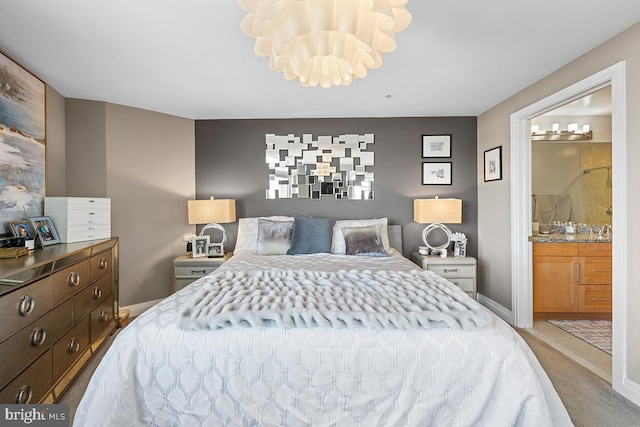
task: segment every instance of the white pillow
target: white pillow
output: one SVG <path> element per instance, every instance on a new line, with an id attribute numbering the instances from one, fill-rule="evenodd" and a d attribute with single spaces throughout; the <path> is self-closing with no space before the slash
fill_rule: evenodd
<path id="1" fill-rule="evenodd" d="M 270 216 L 268 217 L 261 217 L 239 218 L 238 221 L 238 229 L 236 243 L 234 251 L 235 252 L 243 250 L 249 250 L 255 253 L 257 249 L 258 231 L 258 219 L 261 218 L 273 221 L 293 221 L 293 217 L 285 216 Z"/>
<path id="2" fill-rule="evenodd" d="M 389 240 L 387 231 L 388 219 L 386 218 L 382 218 L 378 219 L 356 220 L 337 220 L 333 228 L 332 245 L 331 252 L 334 254 L 346 254 L 346 246 L 344 236 L 342 232 L 342 228 L 349 227 L 357 227 L 370 226 L 374 225 L 378 227 L 378 232 L 382 239 L 383 246 L 386 251 L 390 250 Z"/>

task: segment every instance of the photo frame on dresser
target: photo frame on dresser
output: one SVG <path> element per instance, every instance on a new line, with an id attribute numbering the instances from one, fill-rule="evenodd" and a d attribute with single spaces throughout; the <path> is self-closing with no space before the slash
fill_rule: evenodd
<path id="1" fill-rule="evenodd" d="M 192 257 L 195 258 L 204 257 L 208 256 L 208 249 L 210 242 L 210 236 L 197 236 L 193 238 L 192 243 Z"/>
<path id="2" fill-rule="evenodd" d="M 7 221 L 11 232 L 14 237 L 23 237 L 27 239 L 31 239 L 34 238 L 32 231 L 29 225 L 27 220 L 22 220 L 18 221 Z"/>
<path id="3" fill-rule="evenodd" d="M 211 243 L 208 245 L 208 249 L 207 253 L 208 257 L 221 257 L 224 255 L 223 252 L 223 247 L 222 243 Z"/>
<path id="4" fill-rule="evenodd" d="M 29 217 L 28 219 L 31 226 L 35 233 L 39 239 L 42 246 L 47 246 L 61 243 L 59 236 L 51 218 L 48 216 L 41 216 L 37 217 Z"/>

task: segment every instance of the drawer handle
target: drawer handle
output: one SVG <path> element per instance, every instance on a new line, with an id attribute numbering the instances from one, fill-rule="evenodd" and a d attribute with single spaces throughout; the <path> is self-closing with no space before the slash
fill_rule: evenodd
<path id="1" fill-rule="evenodd" d="M 453 269 L 446 269 L 445 267 L 444 272 L 447 273 L 454 273 L 458 272 L 458 269 L 457 268 Z"/>
<path id="2" fill-rule="evenodd" d="M 109 316 L 107 311 L 106 310 L 102 310 L 100 314 L 99 319 L 100 322 L 104 322 L 104 321 L 108 320 Z"/>
<path id="3" fill-rule="evenodd" d="M 80 344 L 77 338 L 72 338 L 69 344 L 68 351 L 70 353 L 74 353 L 78 352 L 80 348 Z"/>
<path id="4" fill-rule="evenodd" d="M 31 387 L 28 385 L 23 385 L 19 390 L 16 396 L 16 400 L 15 403 L 18 404 L 27 404 L 31 401 L 33 394 Z"/>
<path id="5" fill-rule="evenodd" d="M 202 269 L 204 270 L 191 270 L 191 274 L 204 274 L 206 273 L 206 269 Z"/>
<path id="6" fill-rule="evenodd" d="M 70 286 L 78 286 L 80 282 L 80 277 L 79 273 L 75 272 L 71 272 L 69 278 L 69 282 L 68 282 Z"/>
<path id="7" fill-rule="evenodd" d="M 25 295 L 22 299 L 19 305 L 19 314 L 23 316 L 29 315 L 34 309 L 35 305 L 35 301 L 32 296 Z"/>
<path id="8" fill-rule="evenodd" d="M 93 293 L 93 298 L 96 299 L 100 299 L 102 296 L 102 292 L 100 288 L 99 287 L 95 287 Z"/>
<path id="9" fill-rule="evenodd" d="M 99 269 L 105 270 L 108 266 L 108 263 L 106 259 L 105 258 L 101 258 L 99 262 Z"/>
<path id="10" fill-rule="evenodd" d="M 610 269 L 594 269 L 590 270 L 590 272 L 612 272 L 612 270 Z"/>
<path id="11" fill-rule="evenodd" d="M 599 298 L 593 297 L 589 299 L 592 301 L 612 301 L 612 299 L 610 298 Z"/>
<path id="12" fill-rule="evenodd" d="M 43 345 L 46 339 L 47 334 L 45 329 L 43 328 L 38 328 L 40 329 L 35 329 L 32 334 L 31 340 L 31 344 L 34 346 L 39 346 Z"/>
<path id="13" fill-rule="evenodd" d="M 610 249 L 604 249 L 594 248 L 590 248 L 590 251 L 601 251 L 608 252 L 612 250 Z"/>

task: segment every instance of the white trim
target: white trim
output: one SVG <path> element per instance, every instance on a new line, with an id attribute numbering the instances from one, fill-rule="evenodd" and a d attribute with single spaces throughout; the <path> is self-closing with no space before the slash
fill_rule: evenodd
<path id="1" fill-rule="evenodd" d="M 126 306 L 121 306 L 120 309 L 130 309 L 130 316 L 133 317 L 137 316 L 141 314 L 161 301 L 163 299 L 159 299 Z"/>
<path id="2" fill-rule="evenodd" d="M 626 145 L 626 97 L 625 62 L 622 61 L 573 85 L 535 103 L 511 115 L 511 258 L 512 280 L 512 304 L 515 326 L 528 328 L 532 327 L 532 295 L 531 244 L 527 241 L 531 231 L 531 160 L 530 119 L 553 109 L 558 106 L 582 97 L 603 87 L 610 85 L 612 90 L 612 140 L 613 221 L 616 233 L 613 242 L 613 355 L 612 381 L 614 390 L 640 406 L 640 385 L 627 377 L 627 349 L 626 298 L 628 282 L 627 277 L 627 225 L 626 190 L 627 184 Z"/>
<path id="3" fill-rule="evenodd" d="M 514 324 L 513 319 L 513 315 L 512 311 L 508 310 L 503 306 L 497 303 L 491 299 L 481 294 L 477 294 L 477 299 L 479 303 L 487 308 L 503 320 L 512 326 Z"/>

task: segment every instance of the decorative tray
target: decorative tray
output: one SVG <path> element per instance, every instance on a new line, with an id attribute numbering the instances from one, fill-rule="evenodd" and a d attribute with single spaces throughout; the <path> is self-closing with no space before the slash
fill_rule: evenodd
<path id="1" fill-rule="evenodd" d="M 13 247 L 11 248 L 0 248 L 0 258 L 15 258 L 29 254 L 29 249 L 25 247 Z"/>

